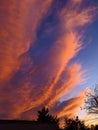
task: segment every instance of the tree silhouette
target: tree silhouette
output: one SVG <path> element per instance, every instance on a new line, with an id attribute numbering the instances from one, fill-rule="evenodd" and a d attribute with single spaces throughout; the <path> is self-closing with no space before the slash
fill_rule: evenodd
<path id="1" fill-rule="evenodd" d="M 89 114 L 98 114 L 98 84 L 97 84 L 94 89 L 93 91 L 92 89 L 93 93 L 89 93 L 89 92 L 86 93 L 87 99 L 85 103 L 85 107 Z"/>
<path id="2" fill-rule="evenodd" d="M 54 123 L 58 125 L 59 121 L 60 120 L 56 117 L 53 117 L 53 116 L 49 114 L 49 109 L 44 107 L 44 108 L 41 109 L 43 110 L 38 111 L 38 117 L 37 121 L 39 122 L 46 123 Z"/>
<path id="3" fill-rule="evenodd" d="M 95 125 L 94 130 L 98 130 L 98 125 Z"/>
<path id="4" fill-rule="evenodd" d="M 70 119 L 66 118 L 65 121 L 65 130 L 88 130 L 90 129 L 86 127 L 83 121 L 80 121 L 78 117 L 74 118 L 76 119 Z"/>
<path id="5" fill-rule="evenodd" d="M 91 126 L 90 130 L 98 130 L 98 125 L 91 125 Z"/>

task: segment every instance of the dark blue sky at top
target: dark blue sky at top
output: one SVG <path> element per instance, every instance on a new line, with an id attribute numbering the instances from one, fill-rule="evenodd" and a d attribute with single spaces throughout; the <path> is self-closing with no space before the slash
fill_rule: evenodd
<path id="1" fill-rule="evenodd" d="M 75 94 L 76 96 L 76 93 L 83 89 L 87 88 L 85 87 L 94 88 L 97 83 L 98 85 L 98 18 L 96 18 L 95 22 L 89 25 L 85 29 L 84 37 L 83 42 L 83 49 L 77 54 L 75 58 L 73 58 L 70 62 L 72 63 L 76 61 L 80 62 L 82 64 L 82 68 L 86 71 L 85 74 L 86 78 L 87 76 L 87 82 L 86 80 L 83 84 L 72 91 L 74 96 Z M 70 95 L 71 91 L 70 93 L 63 98 L 67 98 L 68 95 L 71 97 L 73 95 Z"/>
<path id="2" fill-rule="evenodd" d="M 59 21 L 58 12 L 64 8 L 67 1 L 63 0 L 62 1 L 56 0 L 54 0 L 52 5 L 46 16 L 44 18 L 41 23 L 38 27 L 36 34 L 37 39 L 34 44 L 35 45 L 31 46 L 29 52 L 31 59 L 33 59 L 35 64 L 39 66 L 36 67 L 43 65 L 47 60 L 48 54 L 49 56 L 53 45 L 58 37 L 59 35 L 60 37 L 61 33 L 59 30 L 60 26 Z M 72 62 L 77 61 L 81 62 L 82 66 L 83 69 L 87 71 L 86 74 L 86 75 L 88 79 L 84 84 L 85 85 L 80 85 L 82 86 L 74 90 L 76 93 L 81 89 L 85 88 L 87 86 L 92 87 L 92 85 L 98 82 L 98 76 L 97 78 L 98 68 L 97 70 L 98 62 L 98 37 L 98 19 L 96 18 L 95 17 L 96 21 L 95 22 L 91 24 L 86 26 L 85 28 L 81 29 L 79 29 L 79 33 L 83 33 L 84 36 L 82 40 L 83 42 L 83 49 L 79 52 L 77 56 L 70 61 Z M 92 6 L 93 5 L 97 7 L 98 1 L 90 2 L 86 1 L 88 2 L 83 2 L 86 3 L 82 5 L 81 8 L 84 7 Z M 39 57 L 40 55 L 40 59 L 38 59 Z"/>
<path id="3" fill-rule="evenodd" d="M 38 28 L 36 33 L 37 35 L 37 41 L 35 41 L 35 45 L 32 46 L 29 51 L 31 58 L 35 59 L 35 63 L 38 64 L 43 64 L 47 58 L 54 42 L 57 38 L 57 36 L 59 36 L 61 32 L 57 31 L 59 30 L 59 19 L 57 13 L 58 11 L 62 10 L 65 5 L 68 2 L 64 0 L 63 0 L 60 2 L 59 0 L 55 2 L 55 0 L 54 0 L 52 5 L 51 9 L 46 16 L 42 21 Z M 84 70 L 87 70 L 87 74 L 86 74 L 88 78 L 87 85 L 93 86 L 92 85 L 97 82 L 98 78 L 97 79 L 98 68 L 97 70 L 98 62 L 97 58 L 98 56 L 98 24 L 98 20 L 96 17 L 96 21 L 93 23 L 82 29 L 81 28 L 79 33 L 84 32 L 83 43 L 83 48 L 75 58 L 70 61 L 72 62 L 77 61 L 81 62 L 82 66 Z M 84 6 L 90 6 L 95 5 L 97 8 L 98 1 L 94 1 L 88 2 L 89 1 L 85 2 L 84 3 L 81 7 L 81 8 Z M 37 59 L 36 57 L 38 56 L 39 58 L 39 54 L 41 56 L 42 54 L 42 58 L 38 60 Z"/>
<path id="4" fill-rule="evenodd" d="M 50 6 L 50 10 L 48 10 L 47 14 L 42 21 L 38 27 L 36 34 L 37 40 L 36 42 L 35 40 L 35 46 L 31 47 L 30 50 L 31 48 L 30 52 L 32 56 L 32 52 L 37 53 L 36 49 L 37 51 L 37 48 L 39 52 L 40 50 L 45 51 L 52 47 L 51 45 L 52 45 L 57 38 L 57 36 L 59 36 L 61 32 L 59 32 L 59 18 L 57 14 L 57 12 L 58 12 L 64 8 L 62 7 L 65 7 L 67 0 L 54 0 L 52 3 L 51 8 Z"/>
<path id="5" fill-rule="evenodd" d="M 32 44 L 29 50 L 29 54 L 31 58 L 32 60 L 33 58 L 34 63 L 37 67 L 42 65 L 46 63 L 48 59 L 48 58 L 50 55 L 52 48 L 53 50 L 53 44 L 54 46 L 55 42 L 61 34 L 62 33 L 61 30 L 60 20 L 58 15 L 60 11 L 64 8 L 67 2 L 68 1 L 62 0 L 63 1 L 58 0 L 54 0 L 52 3 L 51 7 L 50 8 L 45 16 L 38 27 L 36 33 L 36 39 L 34 44 L 33 42 L 33 46 Z"/>

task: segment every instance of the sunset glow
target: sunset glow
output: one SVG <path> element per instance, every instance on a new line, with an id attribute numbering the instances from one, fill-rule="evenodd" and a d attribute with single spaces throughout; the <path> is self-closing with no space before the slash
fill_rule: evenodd
<path id="1" fill-rule="evenodd" d="M 73 118 L 83 104 L 85 100 L 84 95 L 81 94 L 83 89 L 91 85 L 96 81 L 97 83 L 98 77 L 91 73 L 98 73 L 97 64 L 98 66 L 97 60 L 94 61 L 94 56 L 98 58 L 98 44 L 98 39 L 93 36 L 92 31 L 90 33 L 89 29 L 93 27 L 94 29 L 98 30 L 98 1 L 96 0 L 92 2 L 89 0 L 44 0 L 46 1 L 40 0 L 0 0 L 0 119 L 26 119 L 30 120 L 36 118 L 36 114 L 38 110 L 45 106 L 49 108 L 51 114 L 58 115 L 59 118 L 65 117 L 67 115 Z M 91 84 L 90 79 L 93 79 Z M 94 52 L 93 49 L 97 49 Z M 97 33 L 98 31 L 94 31 Z M 90 52 L 94 54 L 88 53 Z"/>

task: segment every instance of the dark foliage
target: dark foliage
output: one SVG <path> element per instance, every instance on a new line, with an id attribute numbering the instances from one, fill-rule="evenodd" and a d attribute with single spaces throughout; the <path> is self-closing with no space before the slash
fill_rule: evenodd
<path id="1" fill-rule="evenodd" d="M 91 125 L 91 129 L 89 130 L 98 130 L 98 125 L 93 126 L 95 125 Z"/>
<path id="2" fill-rule="evenodd" d="M 21 129 L 26 130 L 62 130 L 58 127 L 59 121 L 59 119 L 58 118 L 53 116 L 49 114 L 49 112 L 48 108 L 45 108 L 45 106 L 42 110 L 38 111 L 38 116 L 37 121 L 33 121 L 17 120 L 1 120 L 0 123 L 0 130 L 23 130 Z M 65 118 L 65 126 L 64 130 L 98 130 L 98 125 L 91 125 L 91 127 L 90 128 L 85 125 L 84 121 L 82 121 L 77 117 L 73 119 Z"/>
<path id="3" fill-rule="evenodd" d="M 48 108 L 45 108 L 45 107 L 40 111 L 38 111 L 38 117 L 37 121 L 39 122 L 48 123 L 54 123 L 58 125 L 59 121 L 59 119 L 58 118 L 53 116 L 49 114 L 49 112 Z"/>
<path id="4" fill-rule="evenodd" d="M 65 130 L 88 130 L 90 129 L 86 127 L 83 121 L 80 121 L 78 117 L 74 118 L 76 119 L 67 119 L 66 117 L 65 122 Z"/>

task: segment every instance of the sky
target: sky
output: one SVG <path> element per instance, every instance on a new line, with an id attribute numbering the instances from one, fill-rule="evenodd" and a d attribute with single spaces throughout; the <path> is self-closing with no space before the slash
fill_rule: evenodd
<path id="1" fill-rule="evenodd" d="M 46 0 L 48 1 L 36 0 L 0 0 L 0 73 L 0 119 L 28 119 L 26 120 L 36 119 L 37 113 L 38 110 L 45 106 L 49 108 L 51 114 L 56 115 L 60 118 L 67 116 L 72 117 L 77 113 L 79 109 L 84 103 L 85 99 L 84 92 L 86 88 L 90 88 L 94 86 L 98 81 L 98 75 L 97 77 L 98 69 L 97 70 L 98 64 L 97 58 L 98 56 L 97 49 L 98 51 L 98 41 L 97 37 L 98 33 L 98 0 Z"/>

